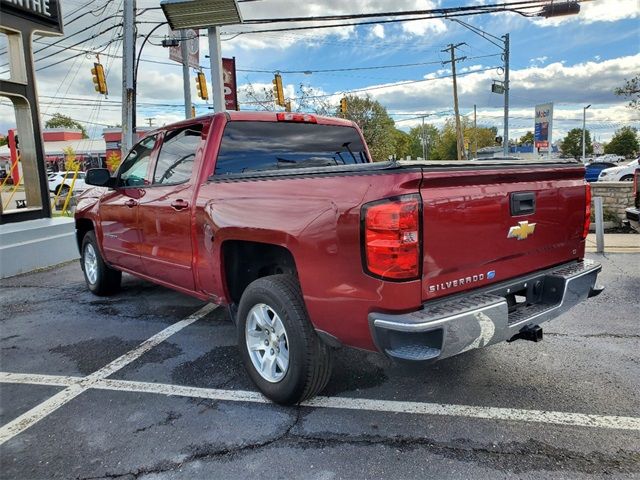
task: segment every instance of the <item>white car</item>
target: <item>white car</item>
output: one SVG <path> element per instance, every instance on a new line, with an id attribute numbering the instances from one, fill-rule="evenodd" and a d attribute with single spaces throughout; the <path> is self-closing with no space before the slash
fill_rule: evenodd
<path id="1" fill-rule="evenodd" d="M 48 185 L 49 191 L 58 194 L 65 195 L 71 187 L 73 180 L 74 172 L 71 171 L 67 172 L 57 172 L 48 174 Z M 87 187 L 84 181 L 85 177 L 85 172 L 78 172 L 77 177 L 73 186 L 73 191 L 74 195 L 78 195 L 88 188 Z"/>
<path id="2" fill-rule="evenodd" d="M 637 159 L 620 166 L 608 168 L 601 171 L 598 178 L 598 181 L 633 181 L 635 169 L 639 168 L 639 160 Z"/>

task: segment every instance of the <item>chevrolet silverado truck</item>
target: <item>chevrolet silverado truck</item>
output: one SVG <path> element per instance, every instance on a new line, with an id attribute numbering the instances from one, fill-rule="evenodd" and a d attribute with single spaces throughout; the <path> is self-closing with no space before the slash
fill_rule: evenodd
<path id="1" fill-rule="evenodd" d="M 431 362 L 504 341 L 542 339 L 541 324 L 603 290 L 595 284 L 600 265 L 583 258 L 590 217 L 590 188 L 584 179 L 584 165 L 573 161 L 499 161 L 373 162 L 361 132 L 352 121 L 297 113 L 229 112 L 192 119 L 158 129 L 136 143 L 113 177 L 106 168 L 89 170 L 85 183 L 99 187 L 85 191 L 74 214 L 82 268 L 88 289 L 99 296 L 117 292 L 123 272 L 226 307 L 237 328 L 237 342 L 248 374 L 264 396 L 282 404 L 298 403 L 320 392 L 330 379 L 333 348 L 344 346 L 378 352 L 404 362 Z"/>

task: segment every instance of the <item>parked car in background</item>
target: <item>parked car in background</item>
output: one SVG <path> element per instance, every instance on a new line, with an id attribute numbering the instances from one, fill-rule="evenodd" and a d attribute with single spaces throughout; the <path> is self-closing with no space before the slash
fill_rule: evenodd
<path id="1" fill-rule="evenodd" d="M 598 181 L 633 181 L 635 170 L 638 168 L 639 164 L 638 158 L 623 165 L 605 169 L 600 172 L 598 179 Z"/>
<path id="2" fill-rule="evenodd" d="M 87 187 L 84 181 L 85 177 L 85 172 L 78 172 L 77 177 L 74 184 L 73 182 L 74 172 L 70 171 L 68 172 L 56 172 L 48 174 L 48 185 L 49 191 L 58 194 L 65 195 L 70 190 L 73 183 L 74 194 L 78 195 L 82 193 Z"/>
<path id="3" fill-rule="evenodd" d="M 623 223 L 629 226 L 638 232 L 640 232 L 640 168 L 636 168 L 634 175 L 634 205 L 630 207 L 626 208 L 625 212 L 626 216 L 626 220 Z"/>
<path id="4" fill-rule="evenodd" d="M 625 161 L 626 159 L 624 156 L 612 154 L 605 154 L 594 158 L 599 162 L 607 162 L 616 164 L 620 164 L 620 163 Z"/>
<path id="5" fill-rule="evenodd" d="M 616 164 L 610 162 L 596 161 L 597 162 L 590 163 L 586 165 L 585 176 L 585 180 L 588 182 L 593 182 L 598 181 L 600 173 L 602 170 L 616 167 Z"/>

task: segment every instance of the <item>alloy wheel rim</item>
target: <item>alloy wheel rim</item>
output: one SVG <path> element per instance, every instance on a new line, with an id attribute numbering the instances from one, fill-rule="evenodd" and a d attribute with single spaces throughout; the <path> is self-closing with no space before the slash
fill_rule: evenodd
<path id="1" fill-rule="evenodd" d="M 245 331 L 246 344 L 250 359 L 257 372 L 268 382 L 276 383 L 282 380 L 288 371 L 289 361 L 288 337 L 283 323 L 279 316 L 270 306 L 261 303 L 254 306 L 247 315 Z"/>
<path id="2" fill-rule="evenodd" d="M 92 244 L 88 243 L 85 248 L 84 257 L 84 270 L 88 280 L 90 284 L 95 284 L 97 280 L 97 256 L 94 248 Z"/>

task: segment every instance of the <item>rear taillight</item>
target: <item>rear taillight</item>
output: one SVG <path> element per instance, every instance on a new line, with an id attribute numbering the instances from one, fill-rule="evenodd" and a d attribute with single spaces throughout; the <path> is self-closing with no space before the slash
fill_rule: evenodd
<path id="1" fill-rule="evenodd" d="M 363 261 L 365 269 L 369 274 L 383 279 L 394 280 L 409 280 L 419 278 L 421 261 L 420 223 L 421 199 L 419 195 L 408 195 L 370 203 L 363 206 L 362 213 L 362 221 Z"/>
<path id="2" fill-rule="evenodd" d="M 583 239 L 587 238 L 589 232 L 591 212 L 591 201 L 592 197 L 590 184 L 587 183 L 585 186 L 585 200 L 586 198 L 585 207 L 585 213 L 583 233 Z"/>

